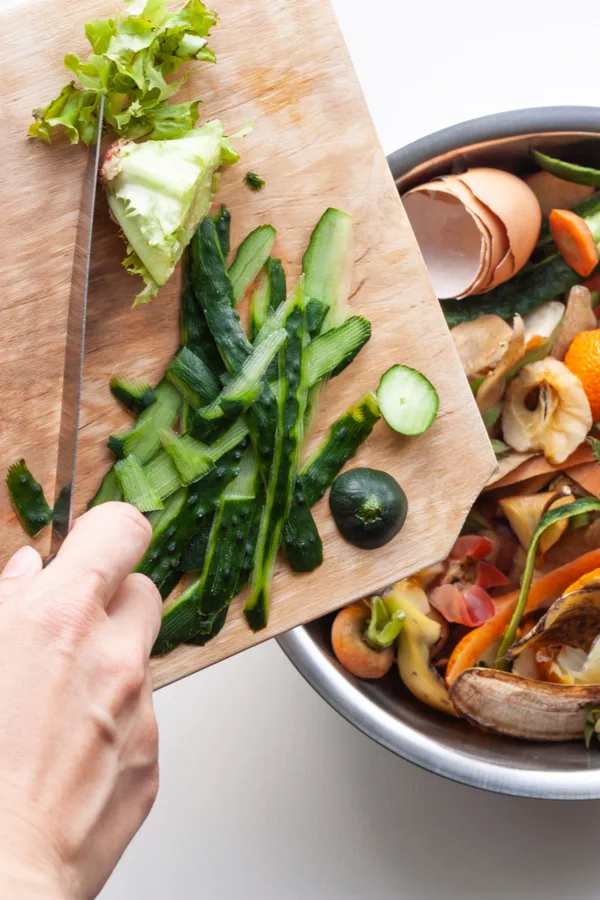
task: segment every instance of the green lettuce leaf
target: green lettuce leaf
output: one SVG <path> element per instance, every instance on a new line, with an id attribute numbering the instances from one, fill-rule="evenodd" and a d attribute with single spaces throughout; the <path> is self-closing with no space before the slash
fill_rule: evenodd
<path id="1" fill-rule="evenodd" d="M 183 137 L 166 140 L 150 140 L 140 143 L 117 141 L 106 154 L 101 173 L 107 192 L 111 214 L 120 227 L 128 246 L 125 266 L 130 273 L 140 275 L 147 286 L 136 298 L 135 305 L 150 301 L 169 278 L 201 219 L 206 216 L 214 195 L 216 169 L 222 164 L 224 138 L 222 122 L 215 120 L 185 133 Z"/>
<path id="2" fill-rule="evenodd" d="M 92 143 L 95 134 L 100 93 L 106 92 L 105 118 L 107 123 L 119 137 L 136 138 L 148 135 L 159 139 L 177 139 L 195 125 L 199 100 L 168 107 L 167 101 L 175 95 L 185 80 L 185 74 L 179 79 L 170 78 L 186 63 L 193 61 L 215 61 L 215 54 L 207 45 L 207 39 L 218 17 L 199 0 L 190 0 L 178 11 L 167 10 L 164 0 L 132 0 L 125 16 L 91 21 L 85 26 L 85 33 L 93 52 L 84 61 L 71 52 L 64 57 L 64 66 L 78 79 L 65 86 L 57 98 L 43 108 L 34 111 L 34 123 L 30 126 L 29 135 L 49 142 L 57 129 L 64 129 L 72 143 Z"/>

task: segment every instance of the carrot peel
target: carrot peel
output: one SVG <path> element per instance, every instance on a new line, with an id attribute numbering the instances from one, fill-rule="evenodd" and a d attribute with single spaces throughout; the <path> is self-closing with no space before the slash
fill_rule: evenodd
<path id="1" fill-rule="evenodd" d="M 549 224 L 552 237 L 560 254 L 570 267 L 582 277 L 587 277 L 593 272 L 599 261 L 599 254 L 591 231 L 586 221 L 571 210 L 553 209 L 549 216 Z"/>

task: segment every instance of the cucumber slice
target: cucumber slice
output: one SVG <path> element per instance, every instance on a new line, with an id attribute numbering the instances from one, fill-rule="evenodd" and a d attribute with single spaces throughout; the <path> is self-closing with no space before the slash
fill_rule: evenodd
<path id="1" fill-rule="evenodd" d="M 394 365 L 383 374 L 376 394 L 382 416 L 390 427 L 399 433 L 409 436 L 422 434 L 430 427 L 436 417 L 439 406 L 439 398 L 436 390 L 429 380 L 421 373 L 414 369 L 403 365 Z"/>

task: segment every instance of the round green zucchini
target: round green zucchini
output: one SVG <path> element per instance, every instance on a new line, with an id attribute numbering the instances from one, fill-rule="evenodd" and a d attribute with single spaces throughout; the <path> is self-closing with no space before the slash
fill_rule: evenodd
<path id="1" fill-rule="evenodd" d="M 368 468 L 355 468 L 340 475 L 333 484 L 330 494 L 330 508 L 338 530 L 347 541 L 363 549 L 375 549 L 389 542 L 402 529 L 408 510 L 408 505 L 405 493 L 396 480 L 385 472 Z"/>

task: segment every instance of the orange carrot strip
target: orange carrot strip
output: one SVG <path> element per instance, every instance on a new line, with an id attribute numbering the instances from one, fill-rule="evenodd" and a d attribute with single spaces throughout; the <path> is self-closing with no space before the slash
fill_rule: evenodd
<path id="1" fill-rule="evenodd" d="M 549 216 L 549 224 L 552 237 L 560 254 L 570 267 L 583 277 L 589 276 L 598 264 L 599 258 L 598 250 L 589 227 L 584 219 L 572 211 L 561 209 L 553 209 Z"/>
<path id="2" fill-rule="evenodd" d="M 456 646 L 450 657 L 446 672 L 446 681 L 449 686 L 463 671 L 476 665 L 493 642 L 500 639 L 508 626 L 518 598 L 518 590 L 495 600 L 497 613 L 485 623 L 467 634 Z M 548 573 L 533 583 L 529 593 L 526 612 L 549 606 L 576 581 L 584 575 L 600 566 L 600 549 L 596 549 Z"/>

